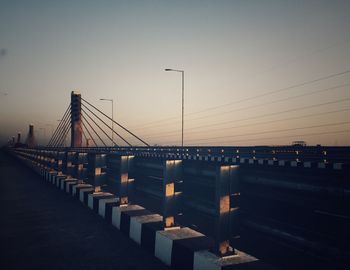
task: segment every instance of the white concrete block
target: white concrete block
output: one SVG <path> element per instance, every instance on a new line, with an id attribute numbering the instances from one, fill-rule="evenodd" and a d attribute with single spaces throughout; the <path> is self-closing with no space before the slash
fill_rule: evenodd
<path id="1" fill-rule="evenodd" d="M 141 244 L 141 240 L 142 226 L 144 223 L 157 222 L 162 221 L 162 216 L 161 216 L 157 214 L 150 214 L 152 215 L 147 215 L 131 217 L 130 222 L 130 230 L 129 234 L 130 238 L 134 240 L 136 243 Z"/>
<path id="2" fill-rule="evenodd" d="M 82 203 L 84 203 L 84 196 L 85 192 L 89 192 L 95 190 L 92 188 L 83 188 L 85 189 L 80 189 L 80 191 L 79 198 Z"/>
<path id="3" fill-rule="evenodd" d="M 98 210 L 99 215 L 103 217 L 104 219 L 105 217 L 106 203 L 111 203 L 120 201 L 117 199 L 119 198 L 109 198 L 105 199 L 100 199 L 99 202 L 99 212 Z"/>
<path id="4" fill-rule="evenodd" d="M 219 257 L 216 255 L 208 251 L 199 251 L 194 253 L 194 257 L 193 270 L 220 270 L 224 268 L 224 267 L 231 266 L 258 261 L 258 259 L 240 251 L 236 250 L 236 254 L 231 256 L 223 257 Z"/>
<path id="5" fill-rule="evenodd" d="M 173 245 L 173 241 L 175 240 L 204 236 L 204 235 L 198 232 L 186 227 L 179 229 L 174 229 L 162 231 L 157 231 L 156 233 L 155 250 L 155 256 L 168 266 L 171 266 L 172 250 Z"/>
<path id="6" fill-rule="evenodd" d="M 121 205 L 123 206 L 113 207 L 112 210 L 112 225 L 120 229 L 121 219 L 121 213 L 124 211 L 142 210 L 144 209 L 144 208 L 138 205 Z"/>

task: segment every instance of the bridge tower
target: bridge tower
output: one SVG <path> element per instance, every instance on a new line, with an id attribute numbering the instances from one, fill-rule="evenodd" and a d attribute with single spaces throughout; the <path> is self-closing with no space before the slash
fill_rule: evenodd
<path id="1" fill-rule="evenodd" d="M 82 147 L 82 124 L 81 105 L 81 94 L 73 91 L 71 93 L 71 147 Z"/>
<path id="2" fill-rule="evenodd" d="M 25 143 L 27 146 L 31 148 L 37 146 L 37 144 L 34 134 L 34 127 L 31 123 L 29 126 L 29 130 Z"/>

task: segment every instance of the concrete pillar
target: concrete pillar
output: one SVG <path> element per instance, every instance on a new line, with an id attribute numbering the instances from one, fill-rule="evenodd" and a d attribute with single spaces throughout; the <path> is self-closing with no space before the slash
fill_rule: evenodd
<path id="1" fill-rule="evenodd" d="M 37 144 L 34 134 L 34 127 L 31 123 L 31 125 L 29 125 L 29 130 L 27 138 L 25 144 L 27 144 L 27 146 L 31 148 L 37 146 Z"/>
<path id="2" fill-rule="evenodd" d="M 88 153 L 88 157 L 87 155 L 88 160 L 87 177 L 89 183 L 95 187 L 95 191 L 97 192 L 101 190 L 101 186 L 103 186 L 106 182 L 106 174 L 104 171 L 106 167 L 106 154 L 94 153 Z"/>
<path id="3" fill-rule="evenodd" d="M 175 218 L 179 212 L 180 206 L 179 196 L 181 195 L 181 192 L 175 192 L 175 185 L 177 181 L 181 181 L 182 173 L 182 160 L 165 160 L 164 163 L 163 192 L 163 218 L 164 228 L 170 228 L 176 226 Z"/>
<path id="4" fill-rule="evenodd" d="M 239 166 L 235 165 L 224 165 L 218 167 L 216 172 L 215 201 L 217 217 L 215 228 L 215 248 L 214 252 L 220 256 L 232 255 L 234 252 L 233 248 L 230 246 L 231 228 L 231 212 L 233 211 L 237 212 L 239 206 L 237 205 L 231 209 L 231 195 L 237 196 L 239 195 L 238 188 L 238 172 Z"/>
<path id="5" fill-rule="evenodd" d="M 81 106 L 81 94 L 75 93 L 77 92 L 72 91 L 71 94 L 71 147 L 82 147 L 82 125 Z"/>

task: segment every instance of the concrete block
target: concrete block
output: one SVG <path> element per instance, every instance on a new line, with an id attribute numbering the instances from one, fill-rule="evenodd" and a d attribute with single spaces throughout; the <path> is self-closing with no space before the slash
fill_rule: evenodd
<path id="1" fill-rule="evenodd" d="M 106 214 L 106 204 L 111 203 L 118 203 L 119 201 L 119 199 L 115 197 L 114 198 L 110 198 L 100 199 L 98 202 L 98 214 L 104 218 L 105 218 Z"/>
<path id="2" fill-rule="evenodd" d="M 150 214 L 152 215 L 147 215 L 137 216 L 131 217 L 130 222 L 130 232 L 129 234 L 130 238 L 140 245 L 142 245 L 142 240 L 143 228 L 145 224 L 152 223 L 160 223 L 159 231 L 160 230 L 162 229 L 162 216 L 161 216 L 157 214 Z M 155 239 L 155 233 L 154 236 L 153 243 Z"/>
<path id="3" fill-rule="evenodd" d="M 92 187 L 88 188 L 81 188 L 79 191 L 79 198 L 81 202 L 87 205 L 88 203 L 88 194 L 92 193 L 94 192 L 94 188 Z"/>
<path id="4" fill-rule="evenodd" d="M 65 179 L 61 180 L 60 189 L 64 191 L 66 191 L 67 183 L 71 182 L 76 183 L 77 181 L 78 180 L 71 178 L 67 178 L 69 179 Z"/>
<path id="5" fill-rule="evenodd" d="M 66 176 L 58 176 L 57 175 L 55 184 L 57 188 L 60 188 L 61 182 L 62 181 L 66 179 Z"/>
<path id="6" fill-rule="evenodd" d="M 236 269 L 243 270 L 248 269 L 252 270 L 254 269 L 259 270 L 272 269 L 266 265 L 262 264 L 258 259 L 243 252 L 236 250 L 236 254 L 231 256 L 224 257 L 220 257 L 206 250 L 203 251 L 198 251 L 194 253 L 194 259 L 193 270 L 217 270 Z"/>
<path id="7" fill-rule="evenodd" d="M 121 214 L 120 226 L 120 230 L 127 235 L 130 235 L 130 221 L 132 217 L 147 215 L 154 214 L 149 211 L 150 210 L 144 209 L 139 209 L 141 210 L 136 210 L 122 211 Z"/>
<path id="8" fill-rule="evenodd" d="M 124 211 L 129 211 L 144 210 L 144 208 L 138 205 L 128 205 L 124 206 L 112 207 L 112 225 L 120 229 L 121 221 L 121 213 Z"/>
<path id="9" fill-rule="evenodd" d="M 78 184 L 74 186 L 73 185 L 72 191 L 72 195 L 78 198 L 79 200 L 80 194 L 80 189 L 87 188 L 92 188 L 92 185 L 88 184 L 85 184 L 81 183 L 83 184 Z"/>
<path id="10" fill-rule="evenodd" d="M 181 252 L 180 249 L 185 247 L 181 247 L 181 241 L 186 239 L 189 243 L 193 241 L 195 242 L 199 240 L 193 238 L 207 238 L 202 234 L 187 227 L 183 227 L 185 228 L 174 229 L 156 232 L 155 249 L 155 256 L 168 266 L 175 267 L 178 269 L 191 269 L 193 264 L 189 263 L 190 258 L 194 256 L 194 252 L 189 250 Z M 203 249 L 211 248 L 206 246 Z M 180 260 L 185 260 L 181 264 Z"/>
<path id="11" fill-rule="evenodd" d="M 66 189 L 66 193 L 72 194 L 73 189 L 72 191 L 73 186 L 78 184 L 78 180 L 76 179 L 71 179 L 70 181 L 66 181 L 66 187 L 65 185 Z"/>
<path id="12" fill-rule="evenodd" d="M 102 199 L 106 199 L 115 198 L 113 194 L 105 192 L 96 192 L 88 194 L 88 207 L 93 210 L 97 213 L 98 213 L 99 207 L 99 200 Z"/>

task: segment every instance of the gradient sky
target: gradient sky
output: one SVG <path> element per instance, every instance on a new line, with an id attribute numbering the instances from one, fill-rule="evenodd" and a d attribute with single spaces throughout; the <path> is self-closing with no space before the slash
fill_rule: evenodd
<path id="1" fill-rule="evenodd" d="M 236 145 L 289 144 L 295 140 L 304 140 L 311 144 L 334 145 L 350 145 L 350 73 L 257 98 L 258 95 L 350 70 L 350 1 L 323 0 L 283 1 L 272 0 L 240 1 L 129 1 L 0 1 L 0 141 L 5 142 L 19 131 L 26 137 L 29 123 L 34 123 L 37 138 L 41 144 L 47 142 L 48 137 L 69 104 L 71 90 L 78 90 L 84 98 L 110 114 L 110 104 L 98 98 L 113 98 L 115 102 L 115 118 L 151 144 L 179 144 L 181 131 L 181 77 L 179 73 L 164 72 L 164 68 L 185 69 L 185 145 Z"/>

